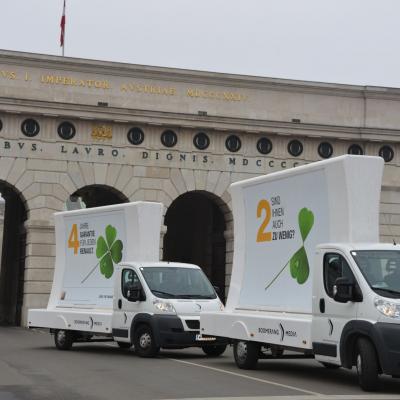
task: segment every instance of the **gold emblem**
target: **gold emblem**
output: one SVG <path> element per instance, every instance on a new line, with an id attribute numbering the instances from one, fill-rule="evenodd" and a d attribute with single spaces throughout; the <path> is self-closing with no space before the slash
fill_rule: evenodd
<path id="1" fill-rule="evenodd" d="M 108 140 L 112 139 L 112 127 L 103 125 L 99 125 L 101 126 L 93 126 L 91 135 L 93 139 L 100 140 Z"/>

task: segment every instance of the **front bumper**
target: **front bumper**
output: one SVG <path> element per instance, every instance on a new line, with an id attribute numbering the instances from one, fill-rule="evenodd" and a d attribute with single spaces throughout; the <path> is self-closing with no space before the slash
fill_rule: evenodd
<path id="1" fill-rule="evenodd" d="M 152 324 L 153 332 L 157 345 L 163 348 L 200 347 L 210 345 L 225 345 L 229 342 L 225 339 L 216 337 L 216 339 L 212 341 L 208 340 L 197 340 L 196 337 L 199 333 L 199 331 L 195 330 L 188 331 L 184 329 L 183 323 L 179 317 L 168 315 L 153 315 L 151 323 Z"/>
<path id="2" fill-rule="evenodd" d="M 382 372 L 389 375 L 400 377 L 400 324 L 385 323 L 379 322 L 374 325 L 374 340 L 376 344 L 377 352 L 381 364 Z"/>

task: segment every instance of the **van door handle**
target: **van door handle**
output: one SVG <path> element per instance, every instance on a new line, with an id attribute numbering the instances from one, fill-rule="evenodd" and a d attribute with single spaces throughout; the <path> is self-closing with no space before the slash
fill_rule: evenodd
<path id="1" fill-rule="evenodd" d="M 319 302 L 319 308 L 321 313 L 325 313 L 325 299 L 323 298 L 321 298 Z"/>
<path id="2" fill-rule="evenodd" d="M 121 309 L 122 307 L 122 301 L 120 298 L 118 301 L 118 308 Z"/>

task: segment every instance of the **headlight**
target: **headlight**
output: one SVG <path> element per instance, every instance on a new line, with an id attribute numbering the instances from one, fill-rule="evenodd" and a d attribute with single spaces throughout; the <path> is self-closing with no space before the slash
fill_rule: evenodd
<path id="1" fill-rule="evenodd" d="M 157 300 L 153 302 L 153 303 L 156 309 L 163 312 L 176 313 L 176 311 L 174 307 L 171 303 Z"/>
<path id="2" fill-rule="evenodd" d="M 375 299 L 375 305 L 378 310 L 379 311 L 384 315 L 391 318 L 400 318 L 400 305 L 398 304 L 387 301 L 380 299 Z"/>

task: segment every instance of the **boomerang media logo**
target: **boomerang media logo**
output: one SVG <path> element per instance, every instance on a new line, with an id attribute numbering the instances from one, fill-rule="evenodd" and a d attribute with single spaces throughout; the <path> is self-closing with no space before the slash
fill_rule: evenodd
<path id="1" fill-rule="evenodd" d="M 280 341 L 282 342 L 284 339 L 285 335 L 285 331 L 282 324 L 281 323 L 279 324 L 280 330 Z"/>
<path id="2" fill-rule="evenodd" d="M 285 330 L 282 324 L 279 324 L 281 332 L 281 341 L 283 341 L 285 337 L 294 338 L 298 337 L 297 336 L 297 332 L 293 330 Z"/>

